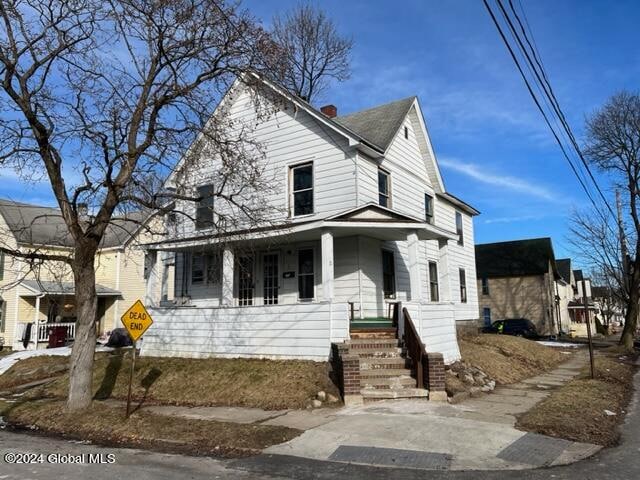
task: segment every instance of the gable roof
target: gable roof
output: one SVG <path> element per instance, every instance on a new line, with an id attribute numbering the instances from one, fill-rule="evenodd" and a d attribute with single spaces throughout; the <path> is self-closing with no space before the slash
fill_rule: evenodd
<path id="1" fill-rule="evenodd" d="M 586 279 L 583 275 L 583 274 L 582 270 L 573 270 L 574 277 L 576 281 L 582 281 L 583 279 L 587 280 Z"/>
<path id="2" fill-rule="evenodd" d="M 571 258 L 566 258 L 564 259 L 560 259 L 556 260 L 556 267 L 561 278 L 568 283 L 572 282 L 571 281 Z"/>
<path id="3" fill-rule="evenodd" d="M 354 132 L 380 148 L 385 152 L 398 131 L 417 97 L 413 96 L 404 99 L 395 101 L 357 112 L 342 116 L 335 117 L 332 120 Z"/>
<path id="4" fill-rule="evenodd" d="M 477 278 L 504 277 L 542 275 L 549 271 L 549 262 L 551 262 L 555 277 L 557 275 L 551 238 L 540 238 L 475 245 L 475 250 Z"/>
<path id="5" fill-rule="evenodd" d="M 6 199 L 0 199 L 0 212 L 10 230 L 19 244 L 28 245 L 40 245 L 69 248 L 74 246 L 74 242 L 68 230 L 61 213 L 58 208 L 22 203 Z M 140 227 L 141 222 L 145 220 L 146 214 L 138 210 L 121 217 L 114 217 L 107 228 L 100 247 L 107 248 L 121 246 L 127 243 Z"/>
<path id="6" fill-rule="evenodd" d="M 371 202 L 361 206 L 356 207 L 329 217 L 326 220 L 362 221 L 396 222 L 400 221 L 412 223 L 425 223 L 418 219 L 398 212 Z"/>

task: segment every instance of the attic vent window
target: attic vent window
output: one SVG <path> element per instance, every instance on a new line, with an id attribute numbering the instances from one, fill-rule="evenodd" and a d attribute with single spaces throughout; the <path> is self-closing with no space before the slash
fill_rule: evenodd
<path id="1" fill-rule="evenodd" d="M 409 134 L 408 127 L 405 126 L 404 129 L 404 138 L 407 139 L 409 138 Z"/>

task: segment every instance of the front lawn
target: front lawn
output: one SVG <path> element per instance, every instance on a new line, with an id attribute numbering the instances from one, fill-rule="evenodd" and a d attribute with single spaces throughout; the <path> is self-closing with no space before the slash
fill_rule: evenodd
<path id="1" fill-rule="evenodd" d="M 551 395 L 536 405 L 518 419 L 517 427 L 525 430 L 576 441 L 608 446 L 616 444 L 619 438 L 618 426 L 624 418 L 633 390 L 633 376 L 636 368 L 628 362 L 629 358 L 612 355 L 595 357 L 596 373 L 594 380 L 589 377 L 589 367 L 585 368 L 580 377 L 555 390 Z"/>
<path id="2" fill-rule="evenodd" d="M 140 447 L 175 453 L 185 453 L 193 455 L 213 455 L 227 457 L 234 457 L 258 454 L 264 448 L 290 440 L 301 434 L 299 430 L 284 427 L 250 424 L 241 424 L 155 415 L 145 411 L 134 412 L 128 419 L 124 420 L 124 409 L 107 405 L 103 402 L 94 402 L 89 410 L 79 413 L 68 413 L 64 411 L 64 402 L 57 400 L 36 400 L 25 403 L 0 403 L 0 415 L 14 427 L 36 430 L 43 433 L 63 436 L 67 438 L 89 441 L 104 445 L 114 445 L 122 447 Z"/>
<path id="3" fill-rule="evenodd" d="M 194 406 L 240 406 L 260 408 L 269 410 L 306 408 L 320 390 L 339 398 L 339 391 L 329 377 L 328 363 L 290 360 L 228 359 L 213 358 L 200 359 L 138 357 L 136 361 L 133 389 L 134 398 L 137 403 Z M 69 360 L 65 357 L 37 357 L 20 361 L 0 377 L 0 391 L 32 381 L 52 376 L 52 371 L 63 372 L 61 377 L 42 388 L 37 394 L 60 399 L 66 397 L 68 386 L 68 375 L 65 370 Z M 93 386 L 96 399 L 126 399 L 130 366 L 130 351 L 106 354 L 102 353 L 96 355 Z M 338 405 L 328 403 L 324 406 Z"/>

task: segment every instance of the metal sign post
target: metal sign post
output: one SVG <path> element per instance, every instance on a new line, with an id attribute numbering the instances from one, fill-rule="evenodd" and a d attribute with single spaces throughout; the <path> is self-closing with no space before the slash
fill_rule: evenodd
<path id="1" fill-rule="evenodd" d="M 136 341 L 133 341 L 132 350 L 132 355 L 129 382 L 127 399 L 126 410 L 126 418 L 129 418 L 131 412 L 130 408 L 132 392 L 132 385 L 135 367 L 136 351 Z"/>
<path id="2" fill-rule="evenodd" d="M 121 318 L 123 324 L 133 342 L 132 349 L 132 355 L 126 409 L 126 419 L 130 416 L 131 411 L 130 408 L 132 392 L 132 386 L 135 367 L 136 353 L 136 347 L 137 341 L 154 322 L 142 302 L 138 300 L 129 308 Z"/>

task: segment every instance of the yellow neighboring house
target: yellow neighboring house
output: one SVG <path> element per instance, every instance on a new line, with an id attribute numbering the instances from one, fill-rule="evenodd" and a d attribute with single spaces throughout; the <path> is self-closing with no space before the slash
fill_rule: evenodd
<path id="1" fill-rule="evenodd" d="M 76 310 L 73 275 L 68 265 L 62 262 L 25 260 L 0 251 L 0 341 L 16 350 L 42 348 L 48 344 L 49 331 L 53 326 L 66 327 L 67 340 L 73 340 L 75 333 Z M 153 261 L 138 245 L 152 238 L 148 231 L 140 226 L 144 215 L 138 212 L 119 218 L 114 218 L 105 235 L 101 249 L 96 257 L 96 276 L 98 303 L 97 333 L 104 334 L 120 325 L 120 317 L 128 307 L 138 299 L 144 299 L 146 295 L 146 278 L 153 270 Z M 7 250 L 25 252 L 37 250 L 42 253 L 71 254 L 71 241 L 59 209 L 21 203 L 0 199 L 0 246 Z M 159 282 L 149 282 L 153 285 Z"/>

